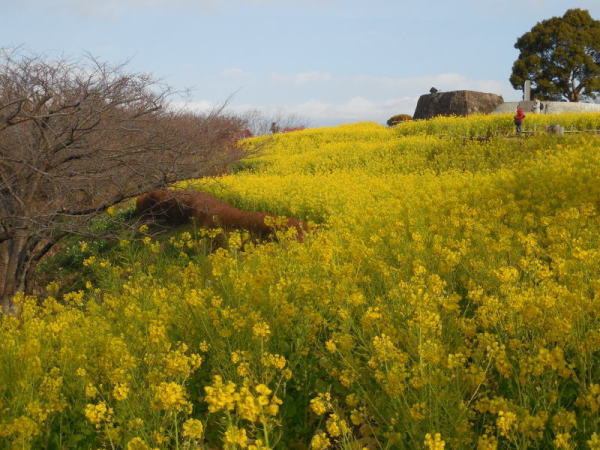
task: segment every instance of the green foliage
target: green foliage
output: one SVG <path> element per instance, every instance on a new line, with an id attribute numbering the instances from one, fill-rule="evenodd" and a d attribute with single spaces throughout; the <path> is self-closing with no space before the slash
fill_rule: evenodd
<path id="1" fill-rule="evenodd" d="M 532 83 L 532 91 L 537 97 L 548 100 L 558 100 L 579 101 L 585 98 L 595 98 L 600 91 L 600 21 L 593 19 L 587 10 L 577 9 L 570 9 L 561 17 L 554 17 L 540 22 L 517 40 L 515 46 L 521 53 L 514 63 L 510 80 L 514 88 L 521 89 L 528 78 Z"/>
<path id="2" fill-rule="evenodd" d="M 104 214 L 93 219 L 82 235 L 72 235 L 62 241 L 56 253 L 52 253 L 37 266 L 37 283 L 41 286 L 53 280 L 60 279 L 66 291 L 82 289 L 85 285 L 85 280 L 93 275 L 93 271 L 82 264 L 91 254 L 101 257 L 111 255 L 116 247 L 120 239 L 130 239 L 136 231 L 130 229 L 128 222 L 135 211 L 132 207 L 127 209 L 111 210 L 112 214 Z"/>

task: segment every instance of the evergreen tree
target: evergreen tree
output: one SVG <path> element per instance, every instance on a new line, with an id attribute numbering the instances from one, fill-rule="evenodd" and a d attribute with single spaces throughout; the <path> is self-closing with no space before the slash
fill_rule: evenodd
<path id="1" fill-rule="evenodd" d="M 577 9 L 570 9 L 561 17 L 554 17 L 538 23 L 528 32 L 519 37 L 514 47 L 521 51 L 518 59 L 514 62 L 510 81 L 515 89 L 523 89 L 524 82 L 528 79 L 532 81 L 532 93 L 539 98 L 549 100 L 566 100 L 574 102 L 586 99 L 594 99 L 600 92 L 600 21 L 592 18 L 587 10 Z"/>

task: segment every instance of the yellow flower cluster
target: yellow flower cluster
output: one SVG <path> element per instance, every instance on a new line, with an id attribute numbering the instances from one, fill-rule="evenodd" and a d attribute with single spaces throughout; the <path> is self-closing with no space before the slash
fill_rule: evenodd
<path id="1" fill-rule="evenodd" d="M 187 437 L 191 439 L 201 439 L 203 435 L 204 429 L 202 422 L 196 419 L 188 419 L 183 425 L 183 436 Z"/>
<path id="2" fill-rule="evenodd" d="M 244 142 L 251 154 L 231 175 L 187 181 L 181 185 L 214 194 L 238 207 L 317 222 L 318 226 L 301 243 L 283 231 L 266 241 L 245 231 L 197 230 L 192 225 L 152 239 L 147 228 L 123 231 L 122 245 L 101 246 L 92 241 L 74 245 L 85 279 L 71 275 L 49 282 L 45 298 L 15 297 L 16 316 L 0 317 L 0 448 L 46 448 L 60 443 L 75 448 L 294 448 L 309 444 L 311 448 L 600 448 L 600 353 L 600 135 L 571 133 L 559 138 L 541 132 L 549 119 L 573 129 L 600 129 L 600 114 L 569 114 L 533 117 L 527 123 L 540 132 L 526 138 L 513 138 L 510 117 L 501 115 L 408 122 L 393 128 L 363 123 L 255 138 Z"/>
<path id="3" fill-rule="evenodd" d="M 105 402 L 101 402 L 97 404 L 90 404 L 86 405 L 85 410 L 85 416 L 91 423 L 97 427 L 99 427 L 104 423 L 110 423 L 112 420 L 113 411 L 111 407 L 110 409 Z"/>
<path id="4" fill-rule="evenodd" d="M 190 412 L 192 407 L 191 403 L 187 400 L 187 394 L 184 387 L 179 384 L 172 382 L 163 382 L 155 388 L 154 401 L 155 408 L 168 411 L 175 411 L 173 412 L 185 411 Z"/>
<path id="5" fill-rule="evenodd" d="M 221 411 L 229 412 L 235 409 L 241 418 L 251 422 L 259 422 L 264 424 L 272 417 L 277 415 L 282 401 L 264 384 L 259 384 L 251 388 L 247 380 L 238 390 L 236 384 L 230 381 L 225 384 L 220 375 L 214 375 L 213 384 L 204 388 L 206 394 L 204 400 L 208 405 L 209 412 L 213 413 Z"/>
<path id="6" fill-rule="evenodd" d="M 432 450 L 443 450 L 445 447 L 445 442 L 441 437 L 440 433 L 434 433 L 433 435 L 428 432 L 425 436 L 424 444 L 427 449 Z"/>

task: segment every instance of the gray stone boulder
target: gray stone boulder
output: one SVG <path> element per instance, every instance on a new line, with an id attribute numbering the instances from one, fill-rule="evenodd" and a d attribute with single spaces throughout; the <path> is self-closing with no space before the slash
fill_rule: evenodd
<path id="1" fill-rule="evenodd" d="M 559 124 L 554 124 L 546 127 L 546 131 L 550 134 L 561 136 L 563 136 L 565 132 L 565 131 L 564 127 Z"/>
<path id="2" fill-rule="evenodd" d="M 451 115 L 464 116 L 472 114 L 488 114 L 494 111 L 498 106 L 504 102 L 502 96 L 490 93 L 484 93 L 473 91 L 462 90 L 460 91 L 440 92 L 423 95 L 419 98 L 413 119 L 425 119 L 437 116 L 447 116 Z"/>

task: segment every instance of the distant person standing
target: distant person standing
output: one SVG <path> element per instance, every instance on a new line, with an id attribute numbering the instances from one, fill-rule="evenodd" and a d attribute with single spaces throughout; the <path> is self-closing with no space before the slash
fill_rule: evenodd
<path id="1" fill-rule="evenodd" d="M 522 108 L 517 108 L 516 113 L 514 117 L 514 123 L 516 127 L 516 131 L 519 135 L 522 134 L 522 124 L 525 118 L 525 116 L 524 112 Z"/>
<path id="2" fill-rule="evenodd" d="M 535 98 L 533 100 L 533 109 L 532 107 L 533 113 L 538 114 L 541 112 L 541 103 L 539 99 Z"/>

